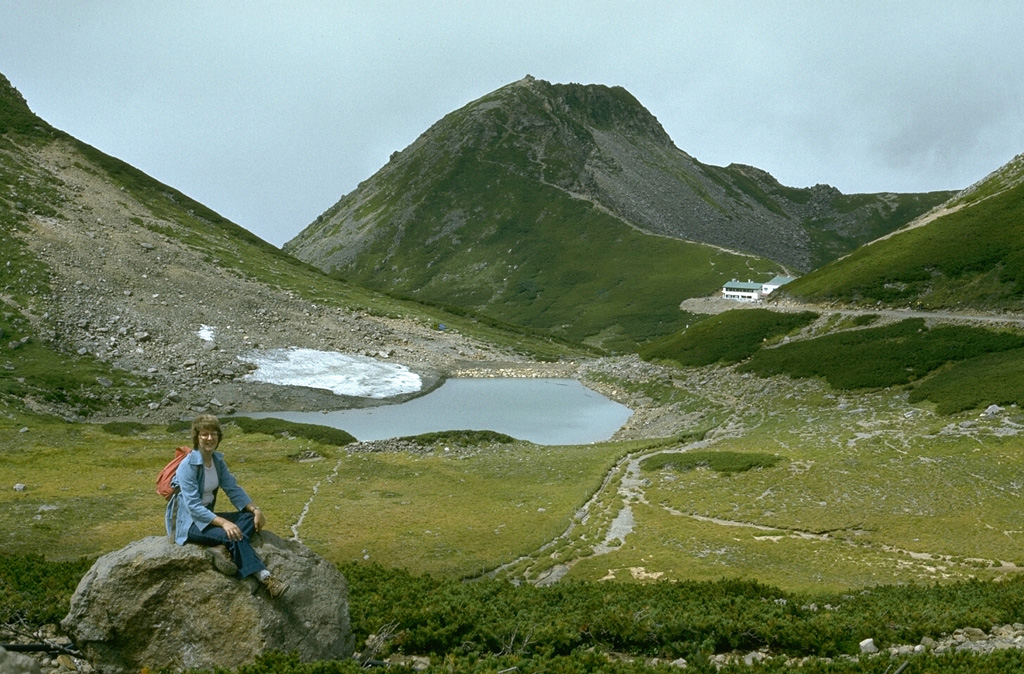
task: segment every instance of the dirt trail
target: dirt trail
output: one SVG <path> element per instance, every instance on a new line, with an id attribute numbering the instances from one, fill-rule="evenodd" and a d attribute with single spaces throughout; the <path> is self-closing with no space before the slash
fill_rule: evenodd
<path id="1" fill-rule="evenodd" d="M 646 449 L 623 458 L 607 474 L 601 486 L 580 509 L 564 532 L 542 546 L 535 553 L 510 562 L 488 575 L 497 575 L 516 566 L 525 560 L 533 558 L 534 562 L 517 571 L 516 576 L 539 586 L 549 585 L 558 582 L 582 559 L 607 554 L 617 549 L 634 530 L 634 521 L 631 503 L 648 503 L 644 491 L 645 482 L 641 474 L 640 464 L 643 459 L 666 451 L 681 452 L 707 447 L 712 441 L 702 440 L 668 450 L 661 448 L 654 450 Z M 536 569 L 543 565 L 543 553 L 571 546 L 582 534 L 581 527 L 592 518 L 609 522 L 601 535 L 601 542 L 593 546 L 591 555 L 576 557 L 538 573 Z M 610 488 L 615 488 L 614 506 L 607 508 L 601 504 Z"/>
<path id="2" fill-rule="evenodd" d="M 992 314 L 973 312 L 930 311 L 907 309 L 853 309 L 801 303 L 786 299 L 761 302 L 745 302 L 715 297 L 685 299 L 680 305 L 680 309 L 698 314 L 713 315 L 732 310 L 753 309 L 765 309 L 781 312 L 795 312 L 810 311 L 824 315 L 833 314 L 848 316 L 857 316 L 872 315 L 891 320 L 902 320 L 910 318 L 920 318 L 937 322 L 963 322 L 977 324 L 1006 325 L 1016 325 L 1024 327 L 1024 316 L 1006 313 Z"/>

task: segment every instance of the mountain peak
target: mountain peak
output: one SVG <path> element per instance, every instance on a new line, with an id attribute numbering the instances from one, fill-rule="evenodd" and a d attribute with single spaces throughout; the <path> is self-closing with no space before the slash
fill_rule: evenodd
<path id="1" fill-rule="evenodd" d="M 671 143 L 670 138 L 654 115 L 623 87 L 594 84 L 569 83 L 565 84 L 553 83 L 527 75 L 522 79 L 500 89 L 481 100 L 510 95 L 525 90 L 543 100 L 545 111 L 553 115 L 564 115 L 599 129 L 630 129 L 639 133 L 649 134 L 662 142 Z M 525 102 L 518 98 L 518 104 Z"/>
<path id="2" fill-rule="evenodd" d="M 948 197 L 948 193 L 903 199 L 886 195 L 852 201 L 833 188 L 786 188 L 765 170 L 737 163 L 721 168 L 702 164 L 676 146 L 653 114 L 623 87 L 594 84 L 555 84 L 527 75 L 444 116 L 367 181 L 326 211 L 284 248 L 325 270 L 348 274 L 363 250 L 379 237 L 408 240 L 403 233 L 408 224 L 445 233 L 473 211 L 497 217 L 496 206 L 555 188 L 564 197 L 598 208 L 637 230 L 766 257 L 795 269 L 807 270 L 905 223 L 905 214 L 916 215 Z"/>

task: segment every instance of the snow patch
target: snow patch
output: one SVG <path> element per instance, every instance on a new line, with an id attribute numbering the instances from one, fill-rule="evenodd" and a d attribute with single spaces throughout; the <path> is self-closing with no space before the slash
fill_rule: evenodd
<path id="1" fill-rule="evenodd" d="M 204 341 L 213 341 L 215 336 L 216 329 L 212 326 L 206 325 L 205 324 L 200 326 L 199 330 L 196 333 L 199 338 Z"/>
<path id="2" fill-rule="evenodd" d="M 256 365 L 257 369 L 245 376 L 244 380 L 283 385 L 292 385 L 331 390 L 334 394 L 350 396 L 381 399 L 422 390 L 422 382 L 419 376 L 402 365 L 382 362 L 369 357 L 295 347 L 255 351 L 238 356 L 239 360 Z"/>

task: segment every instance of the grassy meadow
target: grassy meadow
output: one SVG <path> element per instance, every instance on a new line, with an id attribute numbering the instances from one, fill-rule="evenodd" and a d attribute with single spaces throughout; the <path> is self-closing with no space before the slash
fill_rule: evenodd
<path id="1" fill-rule="evenodd" d="M 573 571 L 580 579 L 629 578 L 687 579 L 750 578 L 788 589 L 836 589 L 896 583 L 926 583 L 971 577 L 992 578 L 1005 576 L 1004 563 L 1023 563 L 1024 522 L 1020 516 L 1024 441 L 1008 433 L 1023 419 L 977 421 L 977 415 L 948 419 L 908 406 L 899 394 L 881 393 L 854 401 L 826 394 L 815 401 L 808 398 L 769 409 L 757 429 L 715 441 L 712 451 L 779 457 L 777 464 L 734 473 L 701 466 L 677 468 L 670 463 L 641 473 L 650 484 L 632 504 L 636 534 L 611 554 L 582 561 Z"/>
<path id="2" fill-rule="evenodd" d="M 569 580 L 702 580 L 726 577 L 757 580 L 790 590 L 803 591 L 1003 576 L 1008 564 L 1023 563 L 1024 524 L 1019 515 L 1024 459 L 1017 430 L 1024 421 L 1016 406 L 993 418 L 979 418 L 977 411 L 940 416 L 927 405 L 911 405 L 906 392 L 891 388 L 853 394 L 835 390 L 819 379 L 764 378 L 713 366 L 683 371 L 677 380 L 678 402 L 695 422 L 664 439 L 551 447 L 518 442 L 446 447 L 444 435 L 418 453 L 368 453 L 292 433 L 248 432 L 229 422 L 223 446 L 240 481 L 268 513 L 273 530 L 288 537 L 296 533 L 305 544 L 336 563 L 372 563 L 459 579 L 497 570 L 499 577 L 535 579 L 557 565 L 565 565 Z M 12 413 L 0 420 L 0 470 L 6 484 L 0 495 L 3 552 L 43 554 L 58 561 L 97 556 L 142 537 L 163 534 L 163 502 L 154 492 L 155 475 L 177 445 L 189 442 L 187 429 L 148 425 L 111 432 L 98 425 L 75 424 Z M 627 503 L 633 524 L 618 540 L 605 537 Z M 650 383 L 620 382 L 621 389 L 649 392 Z M 702 400 L 706 414 L 693 410 Z"/>
<path id="3" fill-rule="evenodd" d="M 565 529 L 571 515 L 586 500 L 625 449 L 617 443 L 556 448 L 520 443 L 460 454 L 445 452 L 443 446 L 424 454 L 350 453 L 344 448 L 293 436 L 243 432 L 228 422 L 222 447 L 239 481 L 267 512 L 272 530 L 289 537 L 309 503 L 297 533 L 305 543 L 333 561 L 369 560 L 421 572 L 458 576 L 473 575 L 531 550 Z M 0 421 L 0 470 L 9 484 L 0 493 L 0 520 L 4 533 L 3 552 L 44 554 L 57 560 L 100 555 L 148 535 L 163 535 L 163 501 L 155 492 L 155 474 L 173 455 L 173 446 L 191 443 L 187 431 L 171 432 L 157 425 L 128 435 L 111 434 L 96 425 L 66 423 L 14 415 Z M 315 461 L 298 460 L 312 451 L 323 458 Z M 25 485 L 24 492 L 12 489 L 14 482 Z"/>

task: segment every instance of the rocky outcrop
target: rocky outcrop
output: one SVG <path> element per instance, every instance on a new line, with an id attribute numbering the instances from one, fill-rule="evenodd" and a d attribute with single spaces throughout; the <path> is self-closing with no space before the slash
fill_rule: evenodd
<path id="1" fill-rule="evenodd" d="M 41 670 L 37 662 L 29 656 L 17 653 L 11 653 L 0 646 L 0 672 L 7 674 L 39 674 Z"/>
<path id="2" fill-rule="evenodd" d="M 337 568 L 302 545 L 265 532 L 255 540 L 255 547 L 271 571 L 290 585 L 285 595 L 273 600 L 255 579 L 240 580 L 217 571 L 210 549 L 194 545 L 177 546 L 165 537 L 147 537 L 100 558 L 83 578 L 72 598 L 71 608 L 62 625 L 84 656 L 99 670 L 111 674 L 127 674 L 147 667 L 177 670 L 220 667 L 234 668 L 253 661 L 261 653 L 272 651 L 295 652 L 306 662 L 350 657 L 354 647 L 348 614 L 347 582 Z"/>

